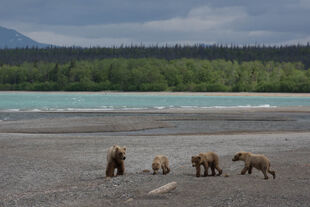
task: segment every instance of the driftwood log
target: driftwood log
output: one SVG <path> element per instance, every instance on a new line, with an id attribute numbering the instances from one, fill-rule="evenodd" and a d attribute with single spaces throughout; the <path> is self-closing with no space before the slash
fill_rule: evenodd
<path id="1" fill-rule="evenodd" d="M 148 195 L 155 195 L 169 192 L 175 189 L 176 189 L 177 183 L 175 182 L 171 182 L 165 185 L 155 189 L 149 192 Z"/>

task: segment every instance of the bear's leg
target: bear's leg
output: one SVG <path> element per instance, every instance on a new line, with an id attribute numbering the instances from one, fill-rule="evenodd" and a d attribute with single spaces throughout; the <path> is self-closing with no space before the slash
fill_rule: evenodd
<path id="1" fill-rule="evenodd" d="M 222 170 L 217 163 L 215 166 L 216 170 L 217 168 L 218 174 L 216 175 L 220 176 L 222 174 Z"/>
<path id="2" fill-rule="evenodd" d="M 170 172 L 170 168 L 165 165 L 163 167 L 162 165 L 163 173 L 164 175 L 168 174 Z"/>
<path id="3" fill-rule="evenodd" d="M 114 176 L 115 164 L 113 162 L 109 162 L 107 165 L 106 170 L 106 177 L 113 177 Z"/>
<path id="4" fill-rule="evenodd" d="M 208 169 L 209 167 L 207 162 L 205 163 L 203 163 L 204 171 L 204 176 L 208 176 Z"/>
<path id="5" fill-rule="evenodd" d="M 248 174 L 251 174 L 252 172 L 252 168 L 254 167 L 250 166 L 248 170 Z"/>
<path id="6" fill-rule="evenodd" d="M 215 176 L 216 175 L 215 170 L 215 163 L 213 163 L 215 162 L 211 163 L 210 168 L 211 166 L 212 176 Z"/>
<path id="7" fill-rule="evenodd" d="M 276 176 L 275 174 L 275 171 L 273 171 L 269 169 L 268 168 L 268 173 L 272 174 L 273 178 L 274 180 Z"/>
<path id="8" fill-rule="evenodd" d="M 160 167 L 162 168 L 163 175 L 167 174 L 165 166 Z"/>
<path id="9" fill-rule="evenodd" d="M 196 177 L 200 177 L 200 165 L 196 167 Z"/>
<path id="10" fill-rule="evenodd" d="M 170 171 L 170 169 L 167 165 L 166 167 L 166 173 L 167 175 Z"/>
<path id="11" fill-rule="evenodd" d="M 274 180 L 276 176 L 275 174 L 275 171 L 270 170 L 270 162 L 267 168 L 268 173 L 272 174 L 273 178 Z"/>
<path id="12" fill-rule="evenodd" d="M 249 168 L 246 166 L 242 169 L 241 174 L 242 175 L 243 175 L 247 172 Z"/>
<path id="13" fill-rule="evenodd" d="M 117 164 L 117 175 L 124 175 L 124 170 L 125 170 L 124 166 L 124 162 L 122 160 L 121 162 Z"/>
<path id="14" fill-rule="evenodd" d="M 268 179 L 267 173 L 267 169 L 265 168 L 264 168 L 260 171 L 262 171 L 264 175 L 264 179 Z"/>

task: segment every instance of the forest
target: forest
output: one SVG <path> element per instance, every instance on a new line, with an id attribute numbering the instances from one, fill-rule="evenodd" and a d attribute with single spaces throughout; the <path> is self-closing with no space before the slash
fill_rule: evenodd
<path id="1" fill-rule="evenodd" d="M 188 58 L 208 60 L 214 60 L 221 59 L 229 61 L 235 61 L 239 62 L 248 61 L 254 61 L 258 60 L 264 62 L 268 61 L 283 62 L 299 62 L 303 63 L 306 69 L 310 68 L 310 44 L 305 45 L 271 46 L 258 45 L 250 46 L 222 45 L 208 45 L 200 44 L 188 46 L 182 45 L 151 46 L 137 45 L 114 47 L 94 47 L 90 48 L 72 47 L 61 47 L 37 48 L 0 49 L 0 67 L 2 64 L 17 65 L 27 62 L 51 62 L 61 64 L 69 62 L 73 60 L 93 60 L 111 58 L 155 58 L 169 60 L 184 58 Z"/>
<path id="2" fill-rule="evenodd" d="M 310 70 L 302 60 L 292 62 L 279 60 L 252 60 L 248 61 L 228 60 L 224 58 L 217 58 L 213 60 L 198 58 L 175 58 L 170 59 L 164 58 L 129 58 L 120 57 L 116 58 L 98 58 L 82 60 L 58 61 L 47 61 L 43 59 L 36 61 L 25 61 L 19 64 L 2 63 L 0 67 L 0 90 L 61 91 L 99 91 L 106 90 L 129 91 L 178 91 L 211 92 L 220 91 L 224 92 L 228 91 L 239 92 L 310 92 Z"/>

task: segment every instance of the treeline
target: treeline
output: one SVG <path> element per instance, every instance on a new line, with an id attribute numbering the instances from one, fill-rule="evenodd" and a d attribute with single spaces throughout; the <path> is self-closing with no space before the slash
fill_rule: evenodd
<path id="1" fill-rule="evenodd" d="M 73 47 L 52 47 L 43 49 L 35 48 L 7 49 L 0 49 L 0 64 L 18 65 L 27 62 L 52 62 L 62 64 L 74 60 L 92 60 L 110 58 L 156 58 L 170 60 L 184 58 L 190 58 L 210 60 L 222 59 L 226 60 L 242 62 L 259 60 L 265 62 L 269 61 L 282 62 L 300 62 L 304 64 L 306 68 L 310 68 L 310 43 L 303 45 L 279 46 L 281 47 L 260 45 L 252 46 L 242 46 L 242 47 L 231 45 L 227 46 L 221 45 L 203 45 L 183 46 L 179 45 L 171 46 L 154 46 L 146 47 L 142 45 L 140 46 L 126 46 L 106 48 L 100 47 L 87 48 Z"/>
<path id="2" fill-rule="evenodd" d="M 3 64 L 0 68 L 0 90 L 24 90 L 57 91 L 61 90 L 68 91 L 96 91 L 107 90 L 130 91 L 207 91 L 264 92 L 310 92 L 310 70 L 305 70 L 305 66 L 301 62 L 249 61 L 237 62 L 239 61 L 229 61 L 221 59 L 216 60 L 184 59 L 169 60 L 152 58 L 131 59 L 119 58 L 110 59 L 73 61 L 63 64 L 42 62 L 26 63 L 26 62 L 19 65 L 11 65 Z"/>

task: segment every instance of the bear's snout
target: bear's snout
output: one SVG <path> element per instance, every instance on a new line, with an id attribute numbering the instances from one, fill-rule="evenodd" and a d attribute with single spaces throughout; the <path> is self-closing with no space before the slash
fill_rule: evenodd
<path id="1" fill-rule="evenodd" d="M 127 159 L 125 158 L 127 157 L 123 157 L 123 160 Z"/>

